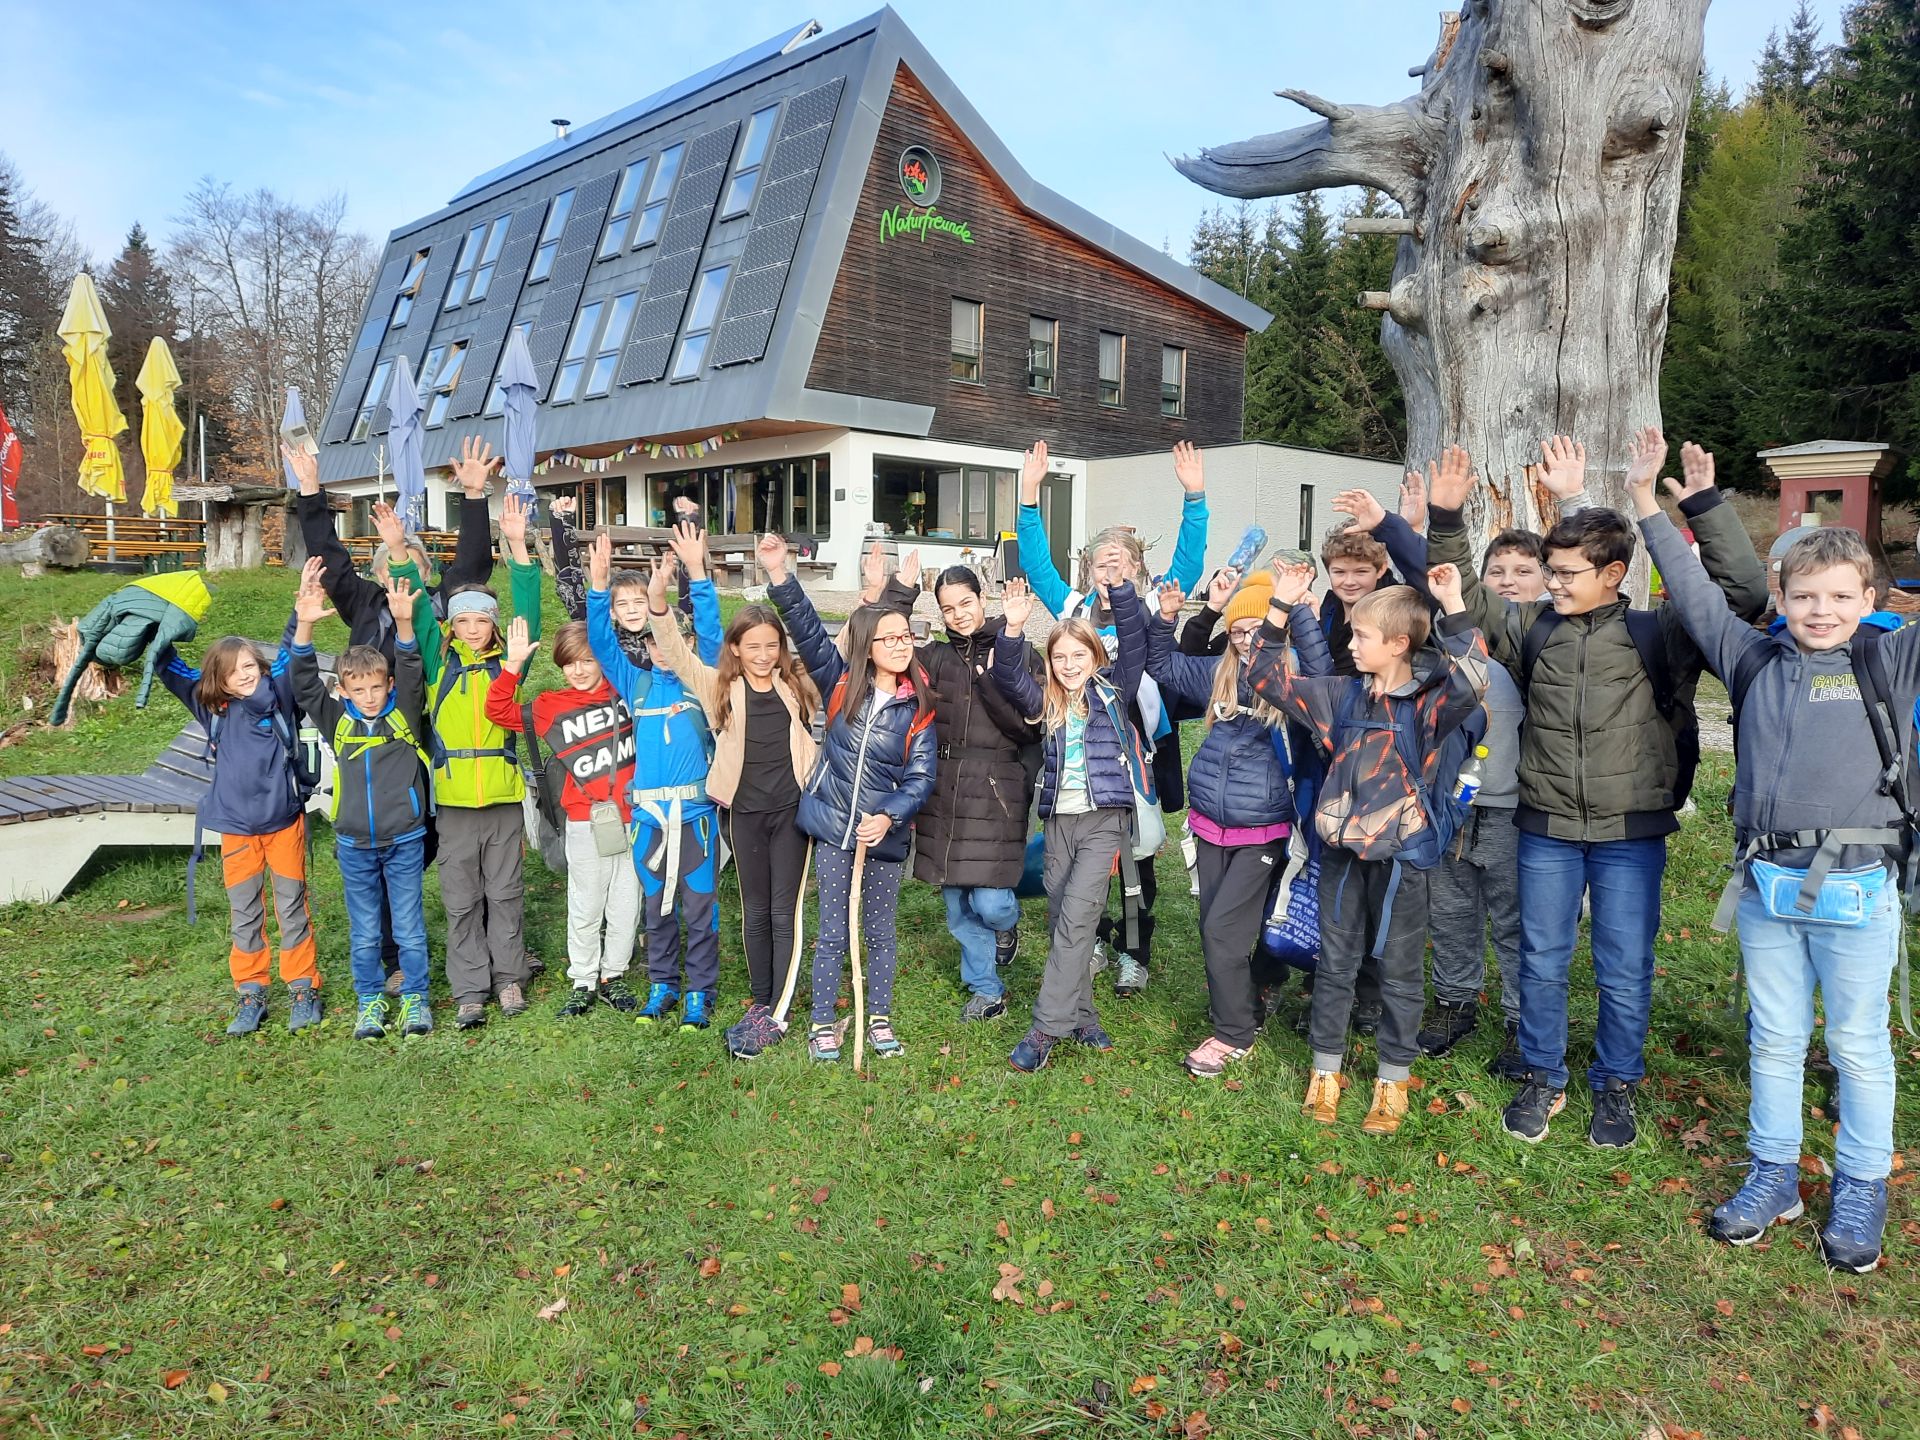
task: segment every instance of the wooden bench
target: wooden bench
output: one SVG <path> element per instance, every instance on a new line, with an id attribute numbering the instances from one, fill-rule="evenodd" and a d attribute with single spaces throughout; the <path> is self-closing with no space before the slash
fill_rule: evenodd
<path id="1" fill-rule="evenodd" d="M 44 515 L 46 521 L 79 530 L 87 539 L 97 558 L 139 559 L 178 555 L 184 558 L 198 558 L 204 554 L 204 523 L 197 520 L 155 518 L 137 515 L 129 516 L 79 515 Z"/>
<path id="2" fill-rule="evenodd" d="M 416 535 L 432 560 L 442 567 L 453 558 L 458 540 L 457 531 L 417 531 Z M 381 542 L 376 534 L 349 537 L 342 542 L 357 565 L 364 566 L 370 563 L 373 555 Z"/>

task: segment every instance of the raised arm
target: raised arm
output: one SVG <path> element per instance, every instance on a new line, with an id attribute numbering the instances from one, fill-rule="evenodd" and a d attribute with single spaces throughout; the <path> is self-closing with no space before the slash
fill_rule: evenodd
<path id="1" fill-rule="evenodd" d="M 822 694 L 828 695 L 848 668 L 847 663 L 826 633 L 817 612 L 796 578 L 789 573 L 787 565 L 788 553 L 785 539 L 775 533 L 761 536 L 756 553 L 771 582 L 769 594 L 785 620 L 793 646 Z"/>
<path id="2" fill-rule="evenodd" d="M 1036 602 L 1052 615 L 1059 616 L 1069 600 L 1070 588 L 1060 575 L 1053 561 L 1047 532 L 1039 510 L 1040 488 L 1047 472 L 1048 450 L 1044 441 L 1038 441 L 1024 456 L 1020 484 L 1020 505 L 1016 525 L 1020 564 Z"/>
<path id="3" fill-rule="evenodd" d="M 1388 512 L 1372 493 L 1362 488 L 1353 488 L 1337 493 L 1330 503 L 1333 510 L 1351 516 L 1358 528 L 1367 531 L 1385 547 L 1393 571 L 1401 580 L 1429 598 L 1426 584 L 1427 540 L 1400 515 Z"/>
<path id="4" fill-rule="evenodd" d="M 515 615 L 527 618 L 530 639 L 537 642 L 542 635 L 543 573 L 539 565 L 532 560 L 527 543 L 530 508 L 520 495 L 510 491 L 504 497 L 500 527 L 503 546 L 507 553 L 511 604 Z"/>
<path id="5" fill-rule="evenodd" d="M 1441 610 L 1433 631 L 1449 661 L 1448 684 L 1436 718 L 1437 734 L 1444 736 L 1459 727 L 1481 704 L 1488 689 L 1490 660 L 1483 638 L 1466 613 L 1461 592 L 1461 574 L 1455 565 L 1442 564 L 1432 567 L 1428 575 L 1430 592 Z"/>
<path id="6" fill-rule="evenodd" d="M 356 572 L 350 555 L 336 533 L 332 512 L 318 480 L 318 457 L 283 444 L 282 454 L 300 486 L 295 509 L 307 553 L 323 561 L 322 585 L 348 627 L 353 643 L 372 643 L 378 634 L 378 616 L 385 611 L 384 587 Z M 396 558 L 405 554 L 403 545 L 392 551 Z"/>
<path id="7" fill-rule="evenodd" d="M 395 627 L 395 704 L 415 738 L 424 742 L 426 736 L 425 709 L 426 679 L 413 625 L 414 599 L 411 586 L 406 580 L 395 578 L 387 586 L 388 603 Z"/>
<path id="8" fill-rule="evenodd" d="M 295 702 L 312 720 L 329 741 L 344 710 L 342 703 L 329 694 L 319 673 L 317 658 L 312 643 L 313 626 L 320 620 L 335 613 L 327 607 L 327 594 L 324 588 L 324 565 L 317 557 L 307 562 L 295 601 L 294 612 L 295 626 L 289 647 L 292 685 Z"/>
<path id="9" fill-rule="evenodd" d="M 1161 602 L 1157 610 L 1149 615 L 1146 630 L 1145 670 L 1169 700 L 1204 709 L 1211 701 L 1213 677 L 1219 661 L 1183 653 L 1174 647 L 1174 622 L 1184 593 L 1176 582 L 1169 580 L 1160 589 Z"/>
<path id="10" fill-rule="evenodd" d="M 695 523 L 680 521 L 671 528 L 669 539 L 686 586 L 700 659 L 710 666 L 717 665 L 720 657 L 724 629 L 717 592 L 707 571 L 707 533 Z"/>
<path id="11" fill-rule="evenodd" d="M 1113 613 L 1117 644 L 1111 672 L 1114 685 L 1122 699 L 1130 703 L 1135 699 L 1145 672 L 1147 653 L 1147 613 L 1145 603 L 1132 586 L 1110 591 L 1103 586 L 1099 592 Z"/>
<path id="12" fill-rule="evenodd" d="M 1312 564 L 1280 566 L 1275 571 L 1275 585 L 1266 618 L 1256 635 L 1249 658 L 1249 679 L 1257 695 L 1308 730 L 1319 748 L 1330 751 L 1332 725 L 1342 689 L 1354 683 L 1349 679 L 1331 675 L 1309 676 L 1302 674 L 1289 633 L 1295 618 L 1312 609 L 1305 603 L 1315 573 Z M 1304 635 L 1298 638 L 1310 650 L 1326 651 L 1324 637 L 1313 641 Z"/>
<path id="13" fill-rule="evenodd" d="M 1770 599 L 1765 571 L 1744 525 L 1716 487 L 1713 455 L 1690 441 L 1681 448 L 1684 483 L 1665 482 L 1700 544 L 1700 563 L 1725 596 L 1728 605 L 1736 616 L 1750 623 L 1763 614 Z"/>
<path id="14" fill-rule="evenodd" d="M 610 595 L 611 537 L 603 532 L 593 541 L 589 561 L 589 590 L 587 596 L 587 622 L 590 646 L 605 675 L 622 696 L 631 696 L 635 691 L 641 670 L 622 649 L 612 616 Z"/>
<path id="15" fill-rule="evenodd" d="M 1448 446 L 1440 463 L 1429 462 L 1428 482 L 1429 520 L 1427 540 L 1429 568 L 1448 563 L 1458 572 L 1465 611 L 1481 631 L 1491 654 L 1511 668 L 1517 665 L 1525 631 L 1547 602 L 1516 605 L 1480 583 L 1463 519 L 1462 508 L 1478 482 L 1466 451 L 1458 446 Z"/>
<path id="16" fill-rule="evenodd" d="M 460 506 L 455 554 L 442 575 L 440 590 L 447 594 L 463 585 L 488 583 L 494 564 L 491 517 L 486 499 L 489 474 L 503 462 L 493 455 L 490 444 L 475 435 L 462 438 L 460 457 L 452 463 L 453 476 L 463 493 Z"/>
<path id="17" fill-rule="evenodd" d="M 1176 477 L 1185 493 L 1173 557 L 1166 578 L 1181 584 L 1184 593 L 1190 593 L 1199 584 L 1203 574 L 1209 526 L 1209 513 L 1205 493 L 1202 451 L 1189 442 L 1181 441 L 1173 447 L 1173 461 Z"/>
<path id="18" fill-rule="evenodd" d="M 577 535 L 570 522 L 575 503 L 573 496 L 560 496 L 549 501 L 550 538 L 557 596 L 569 620 L 584 620 L 586 605 L 586 578 L 580 559 Z"/>
<path id="19" fill-rule="evenodd" d="M 1025 718 L 1038 718 L 1043 708 L 1044 694 L 1031 669 L 1033 653 L 1021 634 L 1037 604 L 1027 582 L 1015 578 L 1005 584 L 1003 596 L 1003 628 L 995 638 L 992 678 L 1003 694 Z"/>

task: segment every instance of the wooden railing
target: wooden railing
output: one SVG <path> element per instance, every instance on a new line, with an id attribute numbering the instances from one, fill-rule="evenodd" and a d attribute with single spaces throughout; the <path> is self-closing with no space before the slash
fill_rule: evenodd
<path id="1" fill-rule="evenodd" d="M 458 538 L 457 532 L 421 530 L 415 533 L 431 559 L 438 565 L 443 566 L 453 558 Z M 373 554 L 382 541 L 376 534 L 348 537 L 342 542 L 358 566 L 370 563 Z"/>

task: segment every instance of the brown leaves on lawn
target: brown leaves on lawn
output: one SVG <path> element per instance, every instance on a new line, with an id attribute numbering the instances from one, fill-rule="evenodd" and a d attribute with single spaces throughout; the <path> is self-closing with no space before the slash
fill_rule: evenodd
<path id="1" fill-rule="evenodd" d="M 566 1297 L 562 1296 L 537 1311 L 537 1318 L 543 1321 L 551 1322 L 567 1311 L 569 1307 L 569 1303 Z"/>
<path id="2" fill-rule="evenodd" d="M 1130 1383 L 1129 1393 L 1136 1396 L 1150 1392 L 1157 1388 L 1158 1382 L 1158 1376 L 1149 1374 L 1138 1376 Z"/>
<path id="3" fill-rule="evenodd" d="M 992 1289 L 991 1298 L 997 1301 L 1011 1301 L 1016 1304 L 1024 1304 L 1024 1298 L 1017 1287 L 1024 1278 L 1024 1272 L 1019 1266 L 1003 1261 L 998 1267 L 1000 1277 Z"/>
<path id="4" fill-rule="evenodd" d="M 190 1376 L 190 1371 L 186 1369 L 173 1369 L 163 1372 L 162 1379 L 163 1387 L 169 1390 L 178 1389 Z"/>
<path id="5" fill-rule="evenodd" d="M 861 1308 L 861 1290 L 858 1284 L 849 1282 L 843 1284 L 841 1288 L 842 1299 L 841 1303 L 843 1308 L 851 1312 L 858 1312 Z"/>

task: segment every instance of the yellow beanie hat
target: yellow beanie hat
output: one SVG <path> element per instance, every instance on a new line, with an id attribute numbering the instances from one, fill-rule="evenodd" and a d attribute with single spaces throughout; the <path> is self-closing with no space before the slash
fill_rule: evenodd
<path id="1" fill-rule="evenodd" d="M 1271 572 L 1263 570 L 1249 573 L 1230 598 L 1223 614 L 1224 623 L 1229 628 L 1243 620 L 1264 618 L 1273 595 L 1274 578 Z"/>

